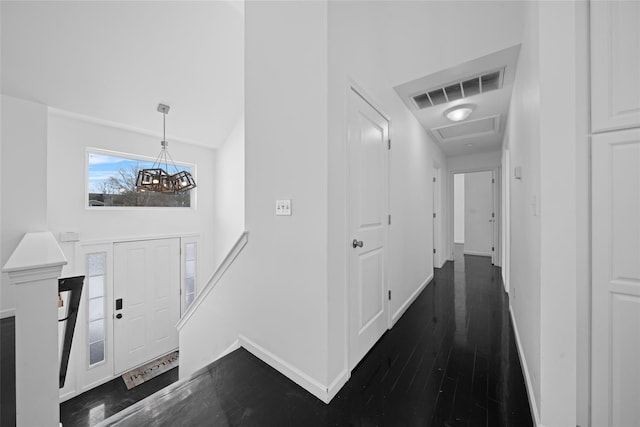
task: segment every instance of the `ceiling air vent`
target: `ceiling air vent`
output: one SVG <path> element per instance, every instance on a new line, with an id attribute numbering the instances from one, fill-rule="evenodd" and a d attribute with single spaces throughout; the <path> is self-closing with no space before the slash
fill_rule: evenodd
<path id="1" fill-rule="evenodd" d="M 501 69 L 449 84 L 443 87 L 435 88 L 431 90 L 418 93 L 412 96 L 414 103 L 418 109 L 422 109 L 438 105 L 502 88 L 504 71 L 504 68 Z"/>

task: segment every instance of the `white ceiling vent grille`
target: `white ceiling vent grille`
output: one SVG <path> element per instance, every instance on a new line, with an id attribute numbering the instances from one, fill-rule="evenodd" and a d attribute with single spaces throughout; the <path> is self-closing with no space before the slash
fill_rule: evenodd
<path id="1" fill-rule="evenodd" d="M 498 70 L 449 84 L 443 87 L 417 93 L 411 96 L 417 108 L 422 109 L 441 104 L 502 88 L 503 84 L 504 68 Z"/>
<path id="2" fill-rule="evenodd" d="M 461 123 L 432 129 L 432 130 L 435 135 L 441 142 L 445 142 L 473 136 L 475 137 L 492 134 L 498 134 L 499 126 L 499 121 L 500 115 L 494 116 Z"/>

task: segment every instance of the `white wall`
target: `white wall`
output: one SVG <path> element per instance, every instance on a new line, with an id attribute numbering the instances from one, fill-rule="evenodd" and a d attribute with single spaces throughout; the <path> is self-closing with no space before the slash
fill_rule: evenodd
<path id="1" fill-rule="evenodd" d="M 577 156 L 577 106 L 576 81 L 578 74 L 576 59 L 576 45 L 588 41 L 576 39 L 576 12 L 577 2 L 540 3 L 540 162 L 541 168 L 540 199 L 541 311 L 541 420 L 544 425 L 576 425 L 576 373 L 577 293 L 576 289 L 577 259 Z M 581 75 L 586 75 L 586 71 L 580 70 Z"/>
<path id="2" fill-rule="evenodd" d="M 575 75 L 576 93 L 576 130 L 577 134 L 576 159 L 576 197 L 577 201 L 576 240 L 576 246 L 577 320 L 577 379 L 576 383 L 577 395 L 577 424 L 584 427 L 589 425 L 590 411 L 590 379 L 591 361 L 590 354 L 591 350 L 590 333 L 591 309 L 591 233 L 590 166 L 590 147 L 589 128 L 590 124 L 589 95 L 590 82 L 588 72 L 590 65 L 589 46 L 587 42 L 589 38 L 589 5 L 585 2 L 579 2 L 576 6 L 576 71 Z"/>
<path id="3" fill-rule="evenodd" d="M 464 186 L 465 186 L 464 195 L 465 199 L 464 204 L 464 253 L 469 254 L 487 256 L 493 255 L 491 250 L 493 235 L 491 224 L 487 221 L 491 218 L 491 212 L 493 208 L 493 196 L 492 171 L 465 173 Z"/>
<path id="4" fill-rule="evenodd" d="M 241 257 L 247 271 L 242 281 L 242 312 L 249 314 L 240 319 L 240 333 L 262 349 L 260 356 L 266 357 L 281 370 L 287 368 L 300 373 L 295 380 L 312 384 L 317 393 L 327 384 L 327 70 L 327 6 L 325 2 L 246 2 L 245 7 L 245 145 L 246 227 L 250 233 L 248 245 Z M 275 202 L 279 199 L 292 199 L 292 216 L 275 216 Z"/>
<path id="5" fill-rule="evenodd" d="M 500 234 L 501 240 L 500 248 L 501 260 L 500 265 L 502 266 L 501 271 L 505 292 L 509 293 L 510 273 L 510 255 L 511 247 L 510 222 L 511 218 L 509 212 L 511 201 L 511 192 L 510 188 L 511 184 L 511 179 L 510 175 L 512 171 L 508 141 L 506 137 L 503 146 L 501 172 L 501 193 L 500 216 L 502 220 L 500 224 L 501 230 Z"/>
<path id="6" fill-rule="evenodd" d="M 245 195 L 244 140 L 244 114 L 238 120 L 230 134 L 222 146 L 216 150 L 215 165 L 215 197 L 214 252 L 213 265 L 217 266 L 224 258 L 244 229 Z"/>
<path id="7" fill-rule="evenodd" d="M 246 138 L 245 146 L 246 226 L 250 234 L 247 247 L 219 285 L 219 291 L 228 291 L 229 305 L 239 304 L 244 310 L 228 316 L 237 316 L 238 333 L 253 343 L 251 350 L 316 395 L 336 392 L 348 375 L 347 354 L 346 181 L 345 145 L 346 131 L 346 102 L 349 82 L 356 82 L 374 104 L 391 117 L 390 191 L 391 211 L 389 277 L 393 292 L 392 313 L 399 315 L 432 274 L 431 184 L 433 161 L 438 161 L 445 177 L 448 163 L 439 149 L 404 106 L 392 88 L 417 76 L 403 74 L 402 59 L 409 55 L 422 63 L 421 76 L 513 44 L 520 29 L 516 18 L 520 6 L 510 4 L 494 8 L 475 6 L 473 2 L 280 2 L 247 2 L 245 6 Z M 424 49 L 425 40 L 441 38 L 443 21 L 474 17 L 464 21 L 479 34 L 472 40 L 454 36 L 433 47 L 432 55 L 414 55 Z M 282 198 L 293 199 L 292 217 L 274 217 L 274 200 Z M 487 31 L 488 21 L 506 24 L 498 31 Z M 216 298 L 207 299 L 207 312 L 214 316 Z M 222 343 L 209 354 L 220 354 Z M 446 207 L 443 218 L 448 218 L 448 202 L 442 204 Z M 437 55 L 439 47 L 449 54 Z M 189 332 L 192 341 L 199 335 Z M 477 12 L 484 18 L 476 20 Z"/>
<path id="8" fill-rule="evenodd" d="M 48 186 L 47 175 L 47 106 L 3 95 L 1 99 L 2 118 L 1 129 L 1 205 L 2 209 L 0 231 L 1 235 L 0 242 L 1 252 L 0 267 L 4 265 L 26 232 L 47 231 L 47 190 Z M 14 315 L 14 292 L 7 275 L 3 273 L 0 288 L 0 317 Z"/>
<path id="9" fill-rule="evenodd" d="M 421 288 L 427 283 L 433 272 L 433 232 L 432 228 L 433 196 L 432 182 L 434 161 L 441 166 L 441 176 L 446 176 L 447 164 L 442 152 L 404 105 L 392 88 L 400 82 L 391 80 L 385 69 L 394 67 L 387 56 L 381 54 L 379 42 L 390 51 L 406 48 L 412 41 L 407 37 L 396 37 L 407 28 L 400 30 L 401 22 L 421 12 L 416 5 L 405 3 L 398 4 L 367 2 L 329 2 L 329 9 L 329 168 L 329 368 L 328 383 L 336 381 L 348 370 L 346 355 L 346 297 L 347 276 L 346 255 L 348 237 L 344 218 L 346 210 L 345 116 L 348 85 L 352 81 L 362 88 L 366 96 L 391 118 L 390 133 L 392 148 L 390 155 L 390 212 L 393 220 L 389 230 L 389 286 L 392 292 L 391 311 L 393 321 L 397 320 Z M 442 186 L 440 194 L 445 194 Z"/>
<path id="10" fill-rule="evenodd" d="M 577 210 L 578 202 L 582 208 L 587 207 L 586 150 L 577 146 L 577 129 L 584 136 L 586 127 L 584 95 L 578 95 L 586 86 L 586 68 L 576 67 L 577 52 L 582 55 L 581 63 L 585 63 L 585 27 L 587 20 L 584 6 L 568 2 L 528 2 L 524 37 L 511 106 L 508 127 L 509 152 L 511 163 L 510 179 L 511 249 L 510 272 L 510 302 L 523 357 L 523 362 L 529 388 L 535 400 L 534 414 L 537 422 L 543 425 L 576 425 L 577 399 L 576 355 L 577 313 L 577 272 L 584 278 L 588 263 L 586 254 L 581 250 L 577 259 L 576 245 L 585 244 L 585 237 L 578 237 L 577 223 L 585 232 L 588 214 Z M 522 170 L 522 180 L 513 179 L 513 169 L 519 166 Z"/>
<path id="11" fill-rule="evenodd" d="M 144 238 L 163 235 L 198 234 L 202 237 L 199 247 L 202 276 L 207 277 L 213 272 L 213 261 L 214 173 L 214 151 L 198 146 L 170 142 L 169 150 L 174 160 L 196 164 L 195 178 L 198 186 L 195 194 L 197 198 L 197 209 L 156 209 L 152 208 L 134 209 L 85 209 L 86 192 L 85 183 L 87 178 L 86 163 L 87 147 L 154 157 L 160 150 L 159 139 L 115 127 L 69 117 L 59 113 L 49 114 L 48 146 L 47 155 L 48 159 L 47 180 L 58 185 L 50 185 L 47 197 L 47 216 L 48 228 L 56 236 L 65 231 L 79 232 L 80 244 L 92 241 L 115 241 L 119 239 Z M 73 243 L 61 243 L 69 262 L 62 274 L 75 274 Z"/>
<path id="12" fill-rule="evenodd" d="M 504 175 L 509 176 L 511 190 L 510 199 L 511 246 L 510 257 L 510 303 L 520 348 L 524 357 L 522 361 L 527 381 L 527 387 L 533 402 L 533 412 L 539 422 L 540 400 L 540 228 L 539 216 L 533 212 L 532 203 L 534 196 L 538 202 L 540 196 L 539 123 L 540 106 L 539 47 L 538 37 L 540 29 L 537 2 L 527 2 L 523 38 L 513 90 L 506 132 L 510 147 L 511 170 Z M 513 173 L 514 167 L 520 167 L 522 171 L 522 179 L 516 180 Z"/>
<path id="13" fill-rule="evenodd" d="M 464 155 L 448 157 L 448 166 L 450 171 L 455 172 L 467 172 L 493 169 L 499 167 L 501 163 L 501 150 L 497 150 L 493 151 Z"/>
<path id="14" fill-rule="evenodd" d="M 464 244 L 465 242 L 465 174 L 454 174 L 454 244 Z"/>

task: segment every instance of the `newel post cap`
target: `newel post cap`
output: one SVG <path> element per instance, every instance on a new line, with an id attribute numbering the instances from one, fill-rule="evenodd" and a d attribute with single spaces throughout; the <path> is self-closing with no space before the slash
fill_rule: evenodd
<path id="1" fill-rule="evenodd" d="M 37 232 L 33 233 L 26 233 L 4 266 L 2 271 L 9 274 L 10 282 L 14 284 L 49 278 L 55 278 L 59 277 L 62 267 L 68 263 L 59 245 L 51 232 Z"/>

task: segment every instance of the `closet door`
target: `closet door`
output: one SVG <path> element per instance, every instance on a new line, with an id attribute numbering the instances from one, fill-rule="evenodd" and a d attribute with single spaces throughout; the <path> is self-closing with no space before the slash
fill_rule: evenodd
<path id="1" fill-rule="evenodd" d="M 592 133 L 635 127 L 640 127 L 640 1 L 591 1 L 591 55 L 592 109 Z"/>
<path id="2" fill-rule="evenodd" d="M 640 191 L 640 128 L 622 131 L 610 132 L 593 136 L 592 195 L 593 258 L 592 263 L 592 426 L 640 426 L 640 420 Z"/>

